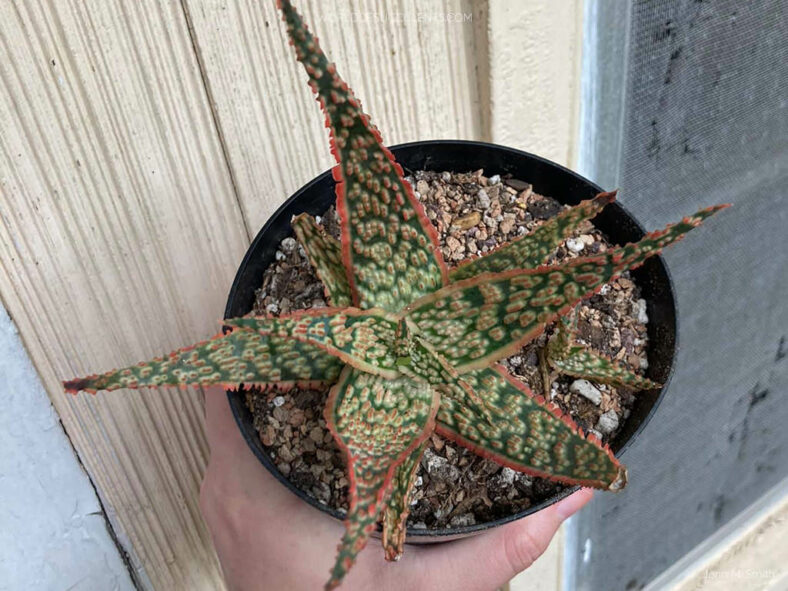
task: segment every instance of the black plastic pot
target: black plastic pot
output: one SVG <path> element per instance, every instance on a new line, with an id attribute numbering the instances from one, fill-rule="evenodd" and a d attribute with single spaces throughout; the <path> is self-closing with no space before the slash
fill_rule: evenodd
<path id="1" fill-rule="evenodd" d="M 487 175 L 507 175 L 532 183 L 536 192 L 550 196 L 562 203 L 574 205 L 599 193 L 599 187 L 570 170 L 532 154 L 501 146 L 478 142 L 437 140 L 403 144 L 390 148 L 398 162 L 408 171 L 426 170 L 466 172 L 483 168 Z M 671 377 L 677 343 L 676 310 L 670 275 L 661 257 L 654 256 L 632 274 L 647 303 L 649 348 L 647 377 L 664 385 L 662 389 L 640 393 L 627 421 L 610 446 L 619 457 L 636 438 L 651 418 Z M 328 170 L 301 188 L 278 209 L 262 228 L 248 250 L 240 266 L 228 297 L 225 319 L 247 314 L 253 307 L 255 290 L 260 287 L 264 270 L 270 265 L 281 240 L 292 234 L 290 220 L 293 215 L 305 212 L 320 216 L 335 202 L 334 182 Z M 298 489 L 280 473 L 265 450 L 254 427 L 251 413 L 246 406 L 243 392 L 228 391 L 229 402 L 240 430 L 254 454 L 275 477 L 303 500 L 339 519 L 341 514 L 321 504 Z M 406 541 L 413 543 L 443 541 L 466 536 L 515 520 L 535 512 L 570 494 L 574 489 L 568 489 L 522 512 L 495 521 L 464 527 L 439 530 L 408 529 Z M 639 223 L 619 204 L 615 203 L 606 208 L 593 222 L 614 243 L 621 244 L 638 240 L 645 233 Z"/>

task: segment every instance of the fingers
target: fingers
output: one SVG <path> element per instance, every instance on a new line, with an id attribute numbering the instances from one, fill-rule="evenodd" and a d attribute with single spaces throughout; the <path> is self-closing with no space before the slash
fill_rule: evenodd
<path id="1" fill-rule="evenodd" d="M 591 500 L 594 492 L 590 489 L 582 489 L 567 498 L 532 515 L 484 534 L 439 547 L 424 549 L 419 558 L 427 561 L 423 572 L 440 573 L 440 581 L 435 581 L 435 588 L 455 589 L 465 591 L 487 591 L 503 585 L 517 574 L 531 565 L 546 549 L 562 522 L 581 508 Z"/>

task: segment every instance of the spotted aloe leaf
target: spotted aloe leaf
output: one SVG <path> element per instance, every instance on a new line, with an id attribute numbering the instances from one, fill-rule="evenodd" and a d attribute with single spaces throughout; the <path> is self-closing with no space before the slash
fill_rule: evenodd
<path id="1" fill-rule="evenodd" d="M 399 560 L 402 554 L 407 531 L 406 524 L 411 507 L 410 503 L 411 493 L 416 476 L 420 460 L 427 445 L 426 440 L 408 456 L 396 469 L 391 485 L 391 491 L 383 513 L 382 543 L 386 560 L 393 561 Z"/>
<path id="2" fill-rule="evenodd" d="M 594 351 L 576 342 L 576 327 L 577 313 L 575 309 L 571 313 L 561 318 L 555 331 L 548 342 L 546 358 L 549 364 L 557 370 L 568 375 L 576 377 L 590 379 L 600 383 L 612 384 L 641 390 L 659 388 L 659 384 L 635 373 L 616 361 L 599 352 Z"/>
<path id="3" fill-rule="evenodd" d="M 346 532 L 339 546 L 337 558 L 326 587 L 330 589 L 338 585 L 365 545 L 383 508 L 397 467 L 411 455 L 432 432 L 440 396 L 427 384 L 403 376 L 392 380 L 361 372 L 347 365 L 330 393 L 325 412 L 328 426 L 347 459 L 349 482 L 349 507 L 346 522 Z"/>
<path id="4" fill-rule="evenodd" d="M 396 378 L 399 374 L 397 367 L 397 357 L 393 348 L 399 322 L 397 318 L 380 310 L 362 310 L 355 308 L 320 308 L 298 311 L 288 316 L 272 317 L 259 317 L 251 316 L 225 320 L 228 325 L 286 338 L 290 338 L 314 345 L 360 370 L 390 378 Z"/>
<path id="5" fill-rule="evenodd" d="M 473 389 L 469 383 L 461 378 L 458 373 L 443 356 L 438 353 L 423 339 L 417 336 L 411 336 L 408 345 L 408 364 L 400 363 L 400 371 L 416 379 L 421 379 L 432 385 L 442 396 L 448 396 L 461 403 L 467 403 L 474 407 L 479 414 L 480 418 L 490 423 L 495 419 L 487 410 L 482 397 Z"/>
<path id="6" fill-rule="evenodd" d="M 554 266 L 482 275 L 453 284 L 419 300 L 408 307 L 406 313 L 421 335 L 461 373 L 482 368 L 499 359 L 512 354 L 543 331 L 546 325 L 626 269 L 635 268 L 670 244 L 678 240 L 703 220 L 725 206 L 717 206 L 702 211 L 662 230 L 648 234 L 641 240 L 592 257 L 579 258 Z"/>
<path id="7" fill-rule="evenodd" d="M 318 43 L 288 0 L 280 0 L 279 3 L 297 59 L 302 63 L 309 77 L 309 83 L 324 111 L 331 138 L 331 150 L 338 163 L 332 172 L 336 181 L 337 207 L 342 226 L 342 255 L 349 277 L 354 305 L 363 308 L 379 307 L 394 312 L 421 296 L 432 292 L 447 282 L 447 269 L 439 249 L 436 231 L 427 219 L 422 206 L 415 198 L 411 187 L 403 180 L 402 169 L 382 142 L 380 134 L 362 111 L 359 101 L 337 73 L 335 65 L 329 62 Z"/>
<path id="8" fill-rule="evenodd" d="M 449 396 L 442 396 L 436 432 L 474 451 L 480 455 L 522 472 L 571 484 L 614 490 L 624 487 L 626 480 L 626 471 L 607 447 L 603 447 L 594 435 L 585 436 L 569 417 L 562 414 L 560 410 L 533 393 L 523 383 L 512 376 L 500 365 L 470 372 L 462 376 L 476 392 L 480 393 L 488 410 L 493 414 L 495 420 L 492 424 L 481 419 L 478 409 L 466 402 L 459 402 Z"/>
<path id="9" fill-rule="evenodd" d="M 571 235 L 582 223 L 591 219 L 615 199 L 616 191 L 597 194 L 593 199 L 583 201 L 575 207 L 567 209 L 555 217 L 548 220 L 528 234 L 513 240 L 497 248 L 484 256 L 462 263 L 450 271 L 450 280 L 454 282 L 474 277 L 487 272 L 501 272 L 517 268 L 533 268 L 545 262 L 565 238 Z"/>
<path id="10" fill-rule="evenodd" d="M 217 384 L 235 388 L 242 383 L 264 387 L 274 387 L 282 389 L 296 385 L 314 387 L 335 382 L 343 365 L 340 360 L 327 354 L 319 348 L 307 343 L 240 330 L 235 330 L 227 334 L 219 335 L 210 340 L 177 350 L 165 356 L 125 368 L 64 382 L 65 391 L 75 394 L 82 390 L 94 393 L 99 390 L 110 390 L 167 385 L 208 385 Z"/>
<path id="11" fill-rule="evenodd" d="M 294 217 L 291 222 L 292 227 L 299 242 L 304 249 L 308 258 L 318 277 L 324 285 L 326 298 L 336 307 L 346 307 L 351 305 L 351 298 L 350 289 L 345 268 L 343 264 L 341 245 L 339 241 L 325 233 L 312 216 L 304 213 Z"/>

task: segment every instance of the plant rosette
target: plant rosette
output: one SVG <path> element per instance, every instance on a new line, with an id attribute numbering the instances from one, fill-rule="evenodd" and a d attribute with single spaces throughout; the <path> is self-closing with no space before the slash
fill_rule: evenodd
<path id="1" fill-rule="evenodd" d="M 279 0 L 289 39 L 325 114 L 335 166 L 332 171 L 341 231 L 339 240 L 323 232 L 309 213 L 292 210 L 294 233 L 324 287 L 328 306 L 281 315 L 237 315 L 224 320 L 229 330 L 212 339 L 133 366 L 64 382 L 69 393 L 164 385 L 255 386 L 263 390 L 331 386 L 324 410 L 325 423 L 346 460 L 349 486 L 346 526 L 326 588 L 338 586 L 382 519 L 382 541 L 386 558 L 394 561 L 402 554 L 415 472 L 433 432 L 514 470 L 567 484 L 617 491 L 626 486 L 627 472 L 608 445 L 583 430 L 547 398 L 530 390 L 499 363 L 557 324 L 543 352 L 543 368 L 601 383 L 620 384 L 657 395 L 661 385 L 582 343 L 577 334 L 575 308 L 625 272 L 639 268 L 724 206 L 708 208 L 637 240 L 552 265 L 548 259 L 557 246 L 591 218 L 605 219 L 616 194 L 600 193 L 565 210 L 532 231 L 479 256 L 450 268 L 444 259 L 436 232 L 395 158 L 353 94 L 288 0 Z M 579 177 L 562 193 L 542 185 L 553 177 L 548 173 L 520 176 L 560 201 L 588 197 L 586 182 Z M 308 212 L 327 205 L 316 196 L 297 203 Z M 485 169 L 506 171 L 493 162 Z M 463 170 L 467 167 L 445 166 L 443 170 Z"/>
<path id="2" fill-rule="evenodd" d="M 437 140 L 410 143 L 392 147 L 391 152 L 406 171 L 431 169 L 437 172 L 449 170 L 466 171 L 483 169 L 493 176 L 534 180 L 533 190 L 543 195 L 554 195 L 564 205 L 573 206 L 590 199 L 602 192 L 598 186 L 570 170 L 540 157 L 507 147 L 481 142 L 453 140 Z M 637 390 L 628 415 L 608 443 L 618 458 L 632 444 L 654 414 L 672 374 L 676 349 L 677 321 L 671 278 L 662 256 L 653 256 L 630 274 L 647 306 L 647 369 L 643 375 L 663 387 Z M 228 319 L 248 315 L 254 308 L 264 273 L 274 264 L 282 241 L 294 235 L 290 220 L 304 212 L 319 219 L 335 204 L 335 182 L 330 171 L 326 171 L 299 189 L 272 215 L 254 239 L 240 265 L 229 294 L 224 315 Z M 304 501 L 340 520 L 345 518 L 344 511 L 309 494 L 280 470 L 272 456 L 272 449 L 262 443 L 260 431 L 247 400 L 248 388 L 228 389 L 228 398 L 238 426 L 249 447 L 261 463 L 285 486 Z M 457 527 L 407 527 L 407 543 L 431 543 L 456 539 L 485 531 L 531 514 L 571 494 L 577 487 L 565 488 L 525 508 L 495 519 Z M 611 203 L 593 220 L 594 226 L 613 244 L 621 245 L 637 241 L 645 235 L 643 228 L 630 213 L 618 203 Z M 379 538 L 381 527 L 372 534 Z"/>

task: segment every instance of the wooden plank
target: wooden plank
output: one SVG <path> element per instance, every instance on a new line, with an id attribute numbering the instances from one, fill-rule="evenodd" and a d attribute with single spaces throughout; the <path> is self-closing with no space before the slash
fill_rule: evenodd
<path id="1" fill-rule="evenodd" d="M 575 164 L 579 120 L 583 1 L 554 2 L 546 0 L 526 2 L 512 2 L 508 0 L 489 0 L 489 57 L 490 61 L 491 131 L 493 141 L 528 151 L 571 167 Z"/>
<path id="2" fill-rule="evenodd" d="M 332 165 L 323 119 L 309 89 L 301 65 L 296 63 L 273 2 L 246 0 L 226 3 L 186 0 L 187 13 L 195 34 L 197 52 L 201 60 L 238 189 L 240 201 L 251 230 L 255 233 L 278 205 L 297 188 Z M 363 3 L 356 0 L 337 0 L 330 3 L 304 0 L 297 3 L 328 53 L 373 118 L 388 144 L 417 140 L 444 138 L 476 139 L 482 136 L 482 106 L 476 77 L 474 11 L 471 0 L 430 1 L 396 0 L 382 4 Z"/>
<path id="3" fill-rule="evenodd" d="M 121 535 L 127 536 L 137 574 L 148 586 L 165 589 L 222 589 L 218 565 L 198 512 L 196 495 L 207 455 L 197 394 L 165 389 L 110 396 L 67 398 L 62 394 L 59 379 L 137 361 L 213 333 L 234 271 L 250 237 L 279 203 L 303 183 L 331 165 L 320 116 L 287 45 L 272 2 L 199 0 L 126 2 L 122 0 L 64 0 L 44 6 L 20 1 L 0 4 L 0 77 L 4 90 L 0 104 L 0 299 L 13 317 L 68 432 Z M 568 154 L 572 99 L 565 68 L 553 86 L 538 78 L 505 85 L 512 71 L 533 77 L 532 69 L 514 70 L 498 61 L 523 58 L 523 51 L 501 52 L 506 34 L 517 47 L 521 32 L 505 27 L 497 2 L 395 0 L 376 13 L 357 0 L 336 0 L 327 14 L 323 2 L 300 3 L 390 143 L 444 137 L 493 139 L 552 155 Z M 543 123 L 557 112 L 556 125 L 522 123 L 522 108 L 547 92 L 555 105 L 539 116 Z M 566 35 L 549 38 L 549 29 L 539 37 L 546 43 L 564 44 Z M 511 91 L 530 88 L 527 99 Z M 543 56 L 544 45 L 526 49 Z"/>
<path id="4" fill-rule="evenodd" d="M 4 90 L 0 95 L 0 296 L 18 327 L 68 433 L 116 524 L 135 550 L 135 568 L 145 570 L 152 586 L 163 589 L 216 589 L 222 587 L 217 563 L 197 509 L 198 489 L 207 455 L 199 393 L 165 389 L 108 396 L 69 398 L 61 392 L 60 379 L 133 362 L 216 332 L 229 284 L 248 240 L 213 123 L 180 2 L 66 1 L 43 3 L 21 1 L 0 3 L 0 80 Z"/>

